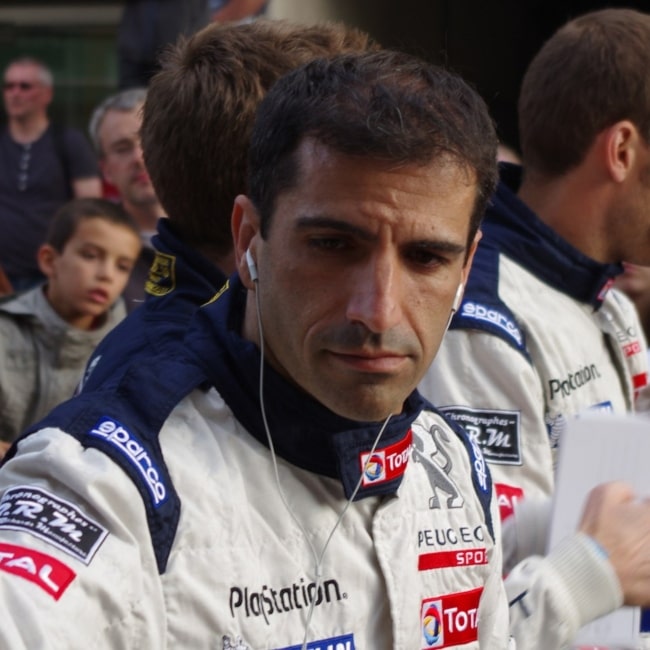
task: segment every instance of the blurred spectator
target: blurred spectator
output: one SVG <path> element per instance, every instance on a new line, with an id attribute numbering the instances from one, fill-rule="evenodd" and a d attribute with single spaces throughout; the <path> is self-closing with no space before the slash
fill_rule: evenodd
<path id="1" fill-rule="evenodd" d="M 71 197 L 101 197 L 101 183 L 96 159 L 86 138 L 78 130 L 51 123 L 46 110 L 53 99 L 53 79 L 50 70 L 42 63 L 32 58 L 22 58 L 11 61 L 4 72 L 3 97 L 7 123 L 0 132 L 0 256 L 0 262 L 15 290 L 32 287 L 43 279 L 36 263 L 36 251 L 45 238 L 48 225 L 57 209 Z"/>
<path id="2" fill-rule="evenodd" d="M 118 62 L 119 88 L 146 87 L 152 77 L 160 68 L 159 57 L 166 47 L 175 43 L 180 35 L 190 36 L 213 20 L 222 23 L 240 21 L 264 14 L 269 0 L 126 0 L 118 30 Z"/>
<path id="3" fill-rule="evenodd" d="M 142 108 L 147 92 L 145 88 L 131 88 L 119 92 L 106 98 L 94 111 L 91 117 L 89 127 L 90 136 L 98 154 L 101 171 L 107 182 L 117 190 L 122 205 L 135 221 L 140 231 L 143 247 L 124 294 L 128 312 L 140 305 L 144 298 L 144 285 L 155 254 L 151 242 L 159 218 L 166 216 L 154 190 L 144 164 L 139 132 L 142 121 Z"/>
<path id="4" fill-rule="evenodd" d="M 240 21 L 256 17 L 265 13 L 268 5 L 268 0 L 208 0 L 209 11 L 211 20 L 220 23 Z"/>
<path id="5" fill-rule="evenodd" d="M 120 89 L 147 86 L 150 79 L 159 68 L 158 57 L 166 45 L 174 43 L 180 35 L 190 35 L 210 22 L 207 0 L 126 0 L 118 30 L 118 72 Z"/>
<path id="6" fill-rule="evenodd" d="M 102 199 L 85 198 L 71 200 L 57 212 L 51 222 L 45 243 L 37 251 L 38 264 L 47 280 L 45 284 L 0 302 L 0 351 L 3 361 L 0 367 L 0 439 L 5 444 L 0 451 L 28 425 L 45 415 L 49 410 L 72 394 L 90 354 L 97 344 L 125 315 L 125 308 L 120 296 L 140 250 L 140 244 L 137 227 L 131 218 L 120 206 Z"/>

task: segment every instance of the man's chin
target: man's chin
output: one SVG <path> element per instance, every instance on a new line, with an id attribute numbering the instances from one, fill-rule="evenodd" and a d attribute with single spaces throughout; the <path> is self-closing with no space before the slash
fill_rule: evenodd
<path id="1" fill-rule="evenodd" d="M 356 400 L 353 396 L 347 396 L 343 399 L 332 399 L 329 404 L 324 403 L 330 410 L 347 419 L 360 422 L 382 422 L 390 415 L 396 415 L 402 412 L 404 402 L 406 398 L 398 400 L 394 399 L 380 399 L 361 394 Z"/>

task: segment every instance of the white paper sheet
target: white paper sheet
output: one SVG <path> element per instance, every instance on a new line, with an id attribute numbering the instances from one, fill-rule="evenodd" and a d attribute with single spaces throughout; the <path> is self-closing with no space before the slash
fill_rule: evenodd
<path id="1" fill-rule="evenodd" d="M 552 548 L 560 539 L 576 530 L 586 497 L 591 488 L 601 483 L 613 480 L 623 480 L 631 484 L 640 495 L 650 496 L 650 418 L 638 416 L 622 416 L 601 413 L 582 417 L 570 422 L 561 443 L 556 478 L 556 484 L 548 547 Z M 576 641 L 576 648 L 593 648 L 650 650 L 650 630 L 642 633 L 641 614 L 639 608 L 625 607 L 582 628 Z"/>

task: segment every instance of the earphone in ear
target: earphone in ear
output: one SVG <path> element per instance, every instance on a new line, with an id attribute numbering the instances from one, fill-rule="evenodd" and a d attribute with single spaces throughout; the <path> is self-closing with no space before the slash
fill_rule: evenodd
<path id="1" fill-rule="evenodd" d="M 464 285 L 461 281 L 458 287 L 455 296 L 454 301 L 452 307 L 452 313 L 456 312 L 460 306 L 463 297 Z"/>
<path id="2" fill-rule="evenodd" d="M 258 280 L 258 274 L 256 264 L 251 253 L 250 249 L 247 249 L 245 255 L 247 264 L 252 281 L 255 282 Z"/>

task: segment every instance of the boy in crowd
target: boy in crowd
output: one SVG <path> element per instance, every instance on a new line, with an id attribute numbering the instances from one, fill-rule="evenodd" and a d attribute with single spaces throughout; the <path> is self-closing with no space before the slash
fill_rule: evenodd
<path id="1" fill-rule="evenodd" d="M 11 441 L 28 425 L 40 418 L 57 404 L 70 396 L 94 347 L 126 315 L 121 295 L 141 247 L 137 226 L 121 207 L 101 199 L 87 198 L 69 201 L 57 212 L 51 224 L 46 241 L 37 252 L 38 265 L 47 279 L 45 284 L 5 299 L 0 305 L 0 354 L 3 359 L 0 369 L 0 454 L 4 452 Z"/>

